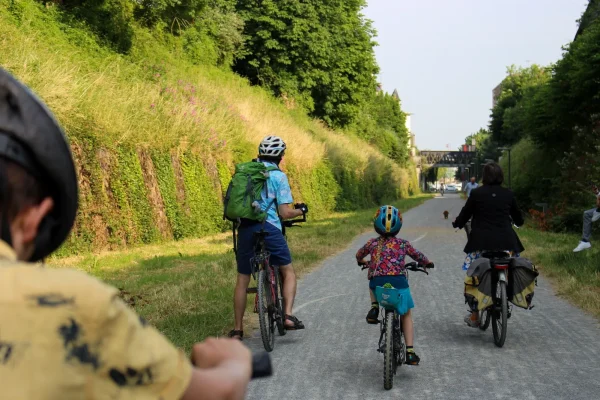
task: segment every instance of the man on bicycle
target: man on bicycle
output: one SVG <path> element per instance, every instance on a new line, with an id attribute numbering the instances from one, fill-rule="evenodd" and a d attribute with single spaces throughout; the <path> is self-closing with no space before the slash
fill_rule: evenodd
<path id="1" fill-rule="evenodd" d="M 229 337 L 243 340 L 243 317 L 245 312 L 247 299 L 247 289 L 249 285 L 252 271 L 251 259 L 255 256 L 255 240 L 254 233 L 264 229 L 268 234 L 265 239 L 266 249 L 270 254 L 270 264 L 279 266 L 282 275 L 283 285 L 283 296 L 285 304 L 285 329 L 290 330 L 304 329 L 304 325 L 292 313 L 297 284 L 289 248 L 282 232 L 281 220 L 292 219 L 308 213 L 308 207 L 304 204 L 294 204 L 288 179 L 285 173 L 278 169 L 270 172 L 267 181 L 267 189 L 259 202 L 261 209 L 267 212 L 267 217 L 264 223 L 258 221 L 241 219 L 239 229 L 236 258 L 238 273 L 234 296 L 234 305 L 235 325 L 233 330 L 229 332 Z M 258 161 L 263 163 L 268 167 L 279 167 L 285 153 L 286 145 L 279 136 L 266 136 L 259 145 Z"/>
<path id="2" fill-rule="evenodd" d="M 130 399 L 243 399 L 251 373 L 251 355 L 248 349 L 232 339 L 211 339 L 195 346 L 192 352 L 196 368 L 187 360 L 184 353 L 173 346 L 165 337 L 139 317 L 118 296 L 117 290 L 82 272 L 64 269 L 41 268 L 33 263 L 50 255 L 61 245 L 71 230 L 77 213 L 78 201 L 77 177 L 69 146 L 60 127 L 46 107 L 26 88 L 0 68 L 0 388 L 4 399 Z"/>

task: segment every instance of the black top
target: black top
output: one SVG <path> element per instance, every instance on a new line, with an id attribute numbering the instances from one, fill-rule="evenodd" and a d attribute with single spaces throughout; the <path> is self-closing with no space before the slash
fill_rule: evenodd
<path id="1" fill-rule="evenodd" d="M 498 185 L 486 185 L 472 190 L 469 198 L 456 219 L 456 226 L 461 229 L 472 218 L 470 237 L 464 249 L 465 254 L 480 250 L 509 250 L 517 252 L 522 252 L 524 248 L 512 226 L 513 221 L 516 226 L 521 226 L 524 222 L 523 217 L 517 205 L 513 192 Z"/>

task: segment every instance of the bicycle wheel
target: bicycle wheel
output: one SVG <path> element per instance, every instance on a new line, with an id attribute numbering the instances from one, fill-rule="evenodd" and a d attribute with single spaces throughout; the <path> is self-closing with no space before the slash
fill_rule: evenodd
<path id="1" fill-rule="evenodd" d="M 506 282 L 500 281 L 498 284 L 496 292 L 495 308 L 492 314 L 492 322 L 494 341 L 497 347 L 502 347 L 505 341 L 507 332 L 507 316 L 508 310 L 506 288 Z"/>
<path id="2" fill-rule="evenodd" d="M 287 332 L 285 328 L 284 322 L 285 318 L 285 306 L 283 296 L 283 287 L 281 273 L 278 267 L 273 267 L 273 272 L 276 277 L 275 283 L 276 281 L 275 292 L 276 302 L 275 319 L 278 332 L 280 336 L 284 336 Z"/>
<path id="3" fill-rule="evenodd" d="M 274 325 L 272 315 L 273 311 L 271 290 L 271 286 L 268 279 L 268 276 L 265 269 L 261 269 L 258 274 L 257 285 L 258 310 L 261 335 L 264 347 L 267 352 L 272 352 L 274 345 Z"/>
<path id="4" fill-rule="evenodd" d="M 385 316 L 385 333 L 384 344 L 385 348 L 384 355 L 384 388 L 389 391 L 393 385 L 393 379 L 395 368 L 395 360 L 393 336 L 393 319 L 394 313 L 390 311 L 386 311 Z"/>
<path id="5" fill-rule="evenodd" d="M 491 319 L 491 310 L 492 309 L 488 308 L 481 311 L 479 311 L 480 322 L 479 329 L 483 331 L 487 330 L 489 326 Z"/>
<path id="6" fill-rule="evenodd" d="M 403 364 L 406 363 L 406 345 L 404 336 L 402 330 L 401 318 L 398 315 L 398 324 L 395 332 L 396 342 L 396 363 L 395 370 Z"/>

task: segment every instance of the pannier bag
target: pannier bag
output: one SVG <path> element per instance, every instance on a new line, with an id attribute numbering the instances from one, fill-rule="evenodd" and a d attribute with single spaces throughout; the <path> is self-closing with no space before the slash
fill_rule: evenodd
<path id="1" fill-rule="evenodd" d="M 508 277 L 507 296 L 509 301 L 516 306 L 527 309 L 531 308 L 531 305 L 534 294 L 534 289 L 539 273 L 531 261 L 525 258 L 518 257 L 516 258 L 512 258 L 509 267 Z"/>
<path id="2" fill-rule="evenodd" d="M 464 291 L 465 301 L 468 304 L 472 311 L 479 311 L 489 307 L 492 303 L 492 270 L 490 260 L 486 258 L 480 258 L 473 261 L 470 266 L 464 279 L 465 289 Z"/>

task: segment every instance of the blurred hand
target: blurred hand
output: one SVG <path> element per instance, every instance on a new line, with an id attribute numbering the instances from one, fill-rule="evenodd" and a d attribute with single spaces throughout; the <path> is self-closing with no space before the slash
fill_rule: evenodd
<path id="1" fill-rule="evenodd" d="M 192 350 L 191 360 L 193 365 L 199 368 L 214 368 L 226 362 L 234 362 L 246 369 L 249 377 L 252 371 L 252 355 L 249 349 L 238 340 L 234 339 L 224 339 L 208 338 L 203 342 L 195 344 Z"/>
<path id="2" fill-rule="evenodd" d="M 298 203 L 294 205 L 294 208 L 297 209 L 301 210 L 303 214 L 309 213 L 308 212 L 308 206 L 304 203 Z"/>

